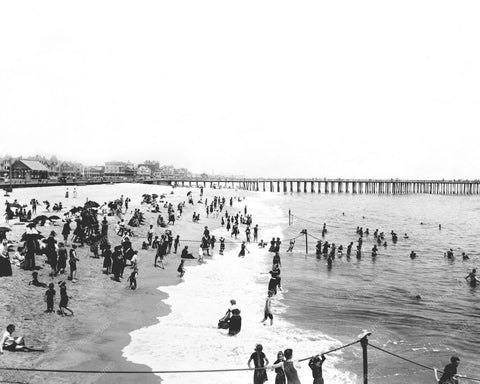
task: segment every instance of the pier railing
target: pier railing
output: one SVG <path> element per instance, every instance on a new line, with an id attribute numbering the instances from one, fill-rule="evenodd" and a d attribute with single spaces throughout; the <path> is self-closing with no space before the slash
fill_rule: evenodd
<path id="1" fill-rule="evenodd" d="M 314 178 L 310 179 L 302 178 L 273 178 L 269 179 L 263 178 L 222 178 L 218 177 L 196 178 L 173 178 L 153 179 L 144 182 L 152 184 L 168 184 L 176 186 L 191 187 L 230 188 L 236 188 L 254 191 L 291 193 L 297 192 L 326 193 L 377 194 L 411 194 L 415 193 L 453 195 L 480 195 L 480 180 L 463 180 L 458 179 L 448 180 L 416 180 L 386 179 L 340 179 Z"/>

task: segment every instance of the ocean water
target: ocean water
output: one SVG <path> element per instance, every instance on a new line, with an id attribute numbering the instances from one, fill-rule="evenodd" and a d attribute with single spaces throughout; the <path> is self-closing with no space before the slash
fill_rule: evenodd
<path id="1" fill-rule="evenodd" d="M 426 365 L 442 369 L 453 354 L 460 356 L 462 360 L 459 371 L 471 377 L 480 377 L 480 365 L 477 358 L 479 329 L 478 320 L 480 309 L 478 288 L 472 289 L 463 279 L 479 262 L 478 241 L 480 197 L 423 195 L 389 196 L 336 194 L 324 195 L 299 193 L 295 194 L 276 194 L 271 204 L 284 212 L 283 237 L 295 237 L 303 228 L 320 239 L 323 222 L 327 224 L 328 232 L 324 240 L 346 247 L 352 240 L 355 246 L 359 236 L 355 233 L 357 226 L 370 229 L 370 236 L 364 236 L 362 259 L 338 257 L 329 271 L 324 258 L 315 258 L 315 239 L 309 238 L 309 255 L 305 249 L 305 243 L 298 238 L 293 255 L 282 254 L 282 283 L 288 290 L 281 302 L 287 309 L 281 316 L 287 321 L 312 334 L 325 334 L 344 343 L 354 340 L 364 330 L 372 331 L 371 342 L 392 352 Z M 408 382 L 413 378 L 418 382 L 426 383 L 434 381 L 432 373 L 370 348 L 369 353 L 370 382 L 395 384 Z M 357 346 L 346 350 L 333 369 L 357 375 L 354 382 L 360 382 L 362 368 L 361 349 Z M 371 249 L 374 244 L 373 230 L 386 233 L 387 248 L 380 247 L 378 256 L 372 260 Z M 456 257 L 454 261 L 445 260 L 443 253 L 450 248 L 454 250 Z M 298 217 L 289 228 L 287 215 L 288 209 Z M 399 236 L 398 244 L 393 244 L 389 234 L 393 229 Z M 408 257 L 412 249 L 419 255 L 414 261 Z M 471 258 L 467 261 L 462 261 L 461 252 L 466 252 Z M 343 382 L 329 378 L 329 382 Z M 402 239 L 406 232 L 409 239 Z M 329 367 L 324 374 L 328 378 Z"/>
<path id="2" fill-rule="evenodd" d="M 224 256 L 215 256 L 204 266 L 188 270 L 183 283 L 176 286 L 159 288 L 170 296 L 166 301 L 171 307 L 171 314 L 159 319 L 159 324 L 133 332 L 131 345 L 123 351 L 130 360 L 148 364 L 154 369 L 184 369 L 235 368 L 244 366 L 256 343 L 262 343 L 268 358 L 273 361 L 278 350 L 293 348 L 295 358 L 303 358 L 355 340 L 365 331 L 373 332 L 369 342 L 420 363 L 442 369 L 452 355 L 459 355 L 462 361 L 459 371 L 472 377 L 480 376 L 480 365 L 477 359 L 480 311 L 478 290 L 469 287 L 463 279 L 478 262 L 479 254 L 476 240 L 479 227 L 478 215 L 480 199 L 476 197 L 417 195 L 405 196 L 289 194 L 239 192 L 247 196 L 245 202 L 261 229 L 259 237 L 267 240 L 274 236 L 284 239 L 282 257 L 282 285 L 285 291 L 274 300 L 274 327 L 260 325 L 268 278 L 260 273 L 269 271 L 272 255 L 251 245 L 252 253 L 241 259 L 235 250 Z M 356 227 L 370 228 L 370 236 L 364 236 L 362 259 L 338 257 L 330 271 L 325 261 L 314 256 L 315 239 L 309 238 L 309 251 L 307 255 L 304 240 L 298 238 L 293 254 L 286 254 L 287 239 L 295 237 L 304 229 L 314 236 L 320 237 L 323 222 L 327 224 L 328 232 L 324 240 L 345 246 L 351 241 L 357 243 Z M 370 382 L 393 384 L 409 382 L 433 383 L 433 373 L 370 348 L 369 353 Z M 362 368 L 361 351 L 359 345 L 328 356 L 324 368 L 324 375 L 328 383 L 361 383 Z M 242 310 L 243 328 L 241 334 L 231 338 L 216 328 L 216 321 L 224 313 L 230 298 L 236 298 Z M 189 378 L 190 382 L 206 383 L 210 382 L 241 383 L 251 381 L 251 372 L 221 374 L 199 374 Z M 377 258 L 372 260 L 373 232 L 377 228 L 386 234 L 387 248 L 381 247 Z M 185 376 L 167 374 L 162 377 L 166 383 L 185 383 Z M 311 373 L 304 362 L 299 372 L 302 382 L 311 382 Z M 442 255 L 449 247 L 453 249 L 457 257 L 451 262 Z M 296 216 L 293 225 L 288 225 L 288 209 Z M 394 245 L 389 234 L 393 229 L 400 237 Z M 464 262 L 459 255 L 465 251 L 471 259 Z M 413 249 L 418 258 L 412 261 L 408 256 Z"/>
<path id="3" fill-rule="evenodd" d="M 181 284 L 158 288 L 168 294 L 169 315 L 158 319 L 158 324 L 133 331 L 131 343 L 122 351 L 130 361 L 146 364 L 156 370 L 244 368 L 256 343 L 261 343 L 269 360 L 274 362 L 277 351 L 292 347 L 297 360 L 354 341 L 365 330 L 372 332 L 370 342 L 407 358 L 442 369 L 453 354 L 461 358 L 459 371 L 471 377 L 480 377 L 480 363 L 477 359 L 480 309 L 478 288 L 471 288 L 463 279 L 479 262 L 478 242 L 480 198 L 476 196 L 404 195 L 399 196 L 299 193 L 287 194 L 240 191 L 236 193 L 247 198 L 228 211 L 234 213 L 246 206 L 260 228 L 260 237 L 267 241 L 273 237 L 282 237 L 282 285 L 284 290 L 273 300 L 274 326 L 261 325 L 269 275 L 261 274 L 270 271 L 272 254 L 251 244 L 246 258 L 238 258 L 238 244 L 228 244 L 224 256 L 216 254 L 199 267 L 188 267 Z M 64 199 L 65 187 L 15 190 L 11 197 L 26 203 L 33 197 L 53 203 L 61 201 L 67 206 L 83 204 L 87 198 L 101 203 L 123 195 L 131 197 L 134 204 L 140 202 L 142 193 L 161 193 L 171 191 L 168 187 L 124 184 L 77 187 L 78 199 Z M 411 382 L 425 383 L 434 382 L 432 373 L 370 348 L 369 353 L 370 382 L 392 384 Z M 336 258 L 330 271 L 324 259 L 315 258 L 315 238 L 308 237 L 308 255 L 304 238 L 297 238 L 293 254 L 285 253 L 289 239 L 298 236 L 303 228 L 316 237 L 320 237 L 323 223 L 327 224 L 328 232 L 324 240 L 345 246 L 351 241 L 357 242 L 356 227 L 370 228 L 370 235 L 364 237 L 362 258 Z M 362 366 L 360 346 L 355 346 L 328 356 L 323 369 L 327 383 L 361 383 Z M 207 374 L 161 375 L 165 383 L 243 383 L 252 382 L 251 371 Z M 242 330 L 237 336 L 228 337 L 225 330 L 217 330 L 217 321 L 225 312 L 232 298 L 236 299 L 242 313 Z M 379 247 L 377 259 L 371 259 L 370 250 L 373 245 L 373 231 L 377 228 L 386 234 L 388 248 Z M 310 371 L 305 361 L 299 370 L 302 383 L 312 382 Z M 205 189 L 206 195 L 232 195 L 236 191 Z M 451 247 L 457 256 L 454 261 L 445 260 L 443 253 Z M 389 235 L 391 229 L 399 234 L 398 242 L 394 246 Z M 296 216 L 292 225 L 288 225 L 288 209 Z M 223 229 L 217 228 L 214 233 L 230 239 Z M 412 249 L 419 255 L 414 261 L 408 257 Z M 178 188 L 174 194 L 186 195 L 187 189 Z M 470 255 L 469 261 L 462 261 L 461 251 Z M 403 239 L 403 233 L 408 233 L 409 239 Z M 1 207 L 5 198 L 0 196 Z M 269 373 L 270 382 L 275 374 Z"/>

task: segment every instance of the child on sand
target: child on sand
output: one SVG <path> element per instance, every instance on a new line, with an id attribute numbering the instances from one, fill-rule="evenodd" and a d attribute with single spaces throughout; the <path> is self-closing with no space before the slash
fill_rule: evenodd
<path id="1" fill-rule="evenodd" d="M 73 311 L 68 307 L 69 296 L 68 296 L 66 287 L 66 283 L 65 281 L 61 281 L 58 283 L 60 287 L 60 304 L 59 302 L 60 313 L 63 317 L 68 315 L 64 312 L 67 310 L 71 313 L 72 317 L 74 315 Z"/>
<path id="2" fill-rule="evenodd" d="M 133 272 L 131 273 L 129 277 L 130 289 L 134 290 L 137 288 L 137 284 L 138 268 L 135 267 Z"/>
<path id="3" fill-rule="evenodd" d="M 51 313 L 53 312 L 54 302 L 54 297 L 56 293 L 54 289 L 54 284 L 52 283 L 50 283 L 48 287 L 48 289 L 45 293 L 45 300 L 47 304 L 47 308 L 46 313 Z"/>
<path id="4" fill-rule="evenodd" d="M 179 277 L 183 277 L 185 273 L 184 260 L 181 260 L 180 264 L 177 269 L 177 270 L 180 274 Z"/>

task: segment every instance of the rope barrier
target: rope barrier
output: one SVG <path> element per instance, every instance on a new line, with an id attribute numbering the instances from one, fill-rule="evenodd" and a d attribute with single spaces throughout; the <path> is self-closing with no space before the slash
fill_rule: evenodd
<path id="1" fill-rule="evenodd" d="M 443 371 L 437 370 L 435 368 L 431 367 L 421 364 L 409 359 L 388 351 L 384 349 L 373 344 L 369 343 L 368 345 L 373 348 L 381 351 L 387 354 L 408 362 L 428 370 L 435 371 L 440 372 L 438 373 L 443 373 Z M 480 382 L 480 379 L 467 377 L 467 376 L 458 375 L 460 379 L 461 378 L 465 380 Z"/>
<path id="2" fill-rule="evenodd" d="M 202 243 L 202 241 L 201 240 L 181 239 L 180 238 L 180 242 L 187 242 Z M 279 241 L 286 242 L 291 240 L 295 240 L 304 235 L 302 232 L 301 234 L 293 238 L 283 239 L 282 239 Z M 231 244 L 242 244 L 244 241 L 234 241 L 229 239 L 225 239 L 226 241 L 227 242 Z M 249 242 L 249 243 L 245 241 L 246 245 L 247 244 L 258 244 L 258 242 Z M 219 243 L 218 240 L 217 238 L 217 243 Z M 270 244 L 267 242 L 266 242 L 266 243 Z"/>
<path id="3" fill-rule="evenodd" d="M 324 224 L 326 224 L 326 223 L 322 223 L 308 219 L 301 217 L 298 216 L 293 214 L 290 214 L 290 216 L 301 220 L 307 222 L 311 222 L 309 223 L 315 224 L 319 226 L 323 227 Z M 329 229 L 330 228 L 334 228 L 341 229 L 344 227 L 328 224 Z"/>
<path id="4" fill-rule="evenodd" d="M 236 368 L 214 369 L 192 370 L 163 370 L 141 371 L 126 371 L 104 370 L 72 370 L 33 368 L 24 368 L 0 367 L 0 371 L 34 372 L 53 373 L 72 373 L 95 374 L 158 374 L 203 373 L 235 372 L 261 370 L 271 369 L 271 365 L 266 367 L 252 368 Z M 357 340 L 348 344 L 347 344 L 322 353 L 324 355 L 329 354 L 361 342 Z M 306 361 L 317 355 L 315 355 L 298 360 L 299 362 Z"/>
<path id="5" fill-rule="evenodd" d="M 88 374 L 178 374 L 201 373 L 239 372 L 244 371 L 265 370 L 272 369 L 272 366 L 265 366 L 267 367 L 249 368 L 234 368 L 212 369 L 186 370 L 163 370 L 141 371 L 109 370 L 81 370 L 59 369 L 29 368 L 0 367 L 0 371 L 30 372 L 51 373 L 65 373 Z M 444 372 L 414 361 L 396 354 L 368 342 L 368 346 L 395 357 L 420 367 L 435 372 L 442 373 Z M 362 338 L 352 342 L 319 354 L 320 355 L 326 355 L 349 347 L 362 342 Z M 480 379 L 461 375 L 457 375 L 460 378 L 471 381 L 480 382 Z M 298 360 L 299 363 L 308 360 L 318 355 L 313 355 Z"/>

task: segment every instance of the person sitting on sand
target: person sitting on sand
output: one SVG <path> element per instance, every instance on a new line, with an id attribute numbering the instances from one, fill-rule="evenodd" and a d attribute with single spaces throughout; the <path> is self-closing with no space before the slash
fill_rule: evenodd
<path id="1" fill-rule="evenodd" d="M 43 288 L 47 287 L 47 284 L 38 281 L 38 272 L 33 272 L 32 275 L 33 280 L 29 282 L 29 285 L 32 285 L 38 287 L 43 287 Z"/>
<path id="2" fill-rule="evenodd" d="M 17 251 L 14 254 L 12 258 L 13 263 L 17 266 L 23 268 L 24 266 L 25 256 L 25 251 L 23 247 L 17 247 Z"/>
<path id="3" fill-rule="evenodd" d="M 18 337 L 16 338 L 12 336 L 15 330 L 15 325 L 9 324 L 6 328 L 6 330 L 3 335 L 0 341 L 0 354 L 3 354 L 3 350 L 12 351 L 16 351 L 27 350 L 29 349 L 25 346 L 25 342 L 23 337 Z"/>
<path id="4" fill-rule="evenodd" d="M 181 258 L 186 259 L 194 259 L 194 256 L 190 253 L 188 251 L 188 246 L 185 246 L 181 253 Z"/>
<path id="5" fill-rule="evenodd" d="M 242 318 L 241 318 L 240 314 L 240 310 L 237 308 L 232 310 L 232 315 L 229 320 L 229 330 L 228 335 L 233 336 L 239 333 L 241 329 Z"/>

